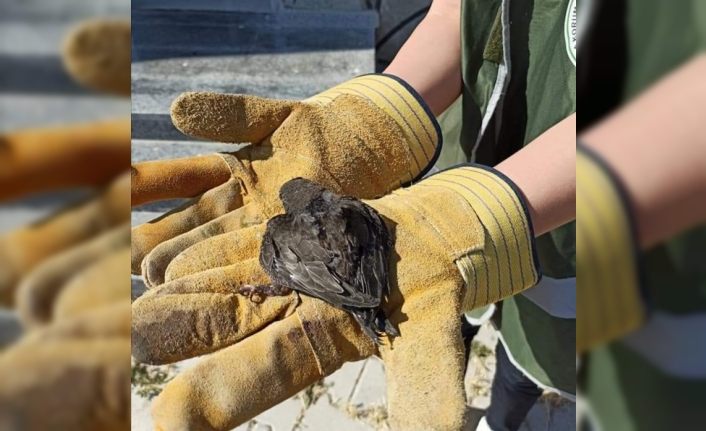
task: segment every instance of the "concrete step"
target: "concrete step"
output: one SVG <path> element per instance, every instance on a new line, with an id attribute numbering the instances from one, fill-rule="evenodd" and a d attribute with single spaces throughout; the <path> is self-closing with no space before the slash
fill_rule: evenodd
<path id="1" fill-rule="evenodd" d="M 220 2 L 206 2 L 193 7 L 201 10 L 178 9 L 160 9 L 167 5 L 157 1 L 134 4 L 132 20 L 133 32 L 132 105 L 133 137 L 137 139 L 187 140 L 172 125 L 168 115 L 170 103 L 181 93 L 187 91 L 210 91 L 226 93 L 246 93 L 269 97 L 296 99 L 304 98 L 358 75 L 374 70 L 374 31 L 378 18 L 372 11 L 312 11 L 290 10 L 261 5 L 256 7 L 245 2 L 236 6 L 248 10 L 203 10 L 219 6 Z M 223 9 L 238 9 L 230 2 L 222 2 Z M 252 12 L 259 7 L 262 11 Z"/>
<path id="2" fill-rule="evenodd" d="M 96 17 L 119 17 L 129 19 L 130 13 L 129 2 L 124 0 L 58 0 L 48 2 L 44 0 L 4 0 L 1 7 L 0 22 L 0 108 L 0 132 L 26 127 L 74 122 L 83 122 L 112 117 L 130 115 L 130 100 L 102 96 L 79 86 L 65 72 L 59 54 L 61 44 L 70 28 L 84 19 Z"/>
<path id="3" fill-rule="evenodd" d="M 295 98 L 306 97 L 356 75 L 369 72 L 374 65 L 374 54 L 372 49 L 304 52 L 283 54 L 259 54 L 204 57 L 184 59 L 168 59 L 135 63 L 132 69 L 133 112 L 142 113 L 165 113 L 162 97 L 166 97 L 171 101 L 173 97 L 184 91 L 195 90 L 231 92 L 241 92 L 270 97 Z"/>
<path id="4" fill-rule="evenodd" d="M 365 0 L 204 0 L 197 2 L 190 0 L 133 0 L 133 8 L 144 9 L 202 10 L 234 11 L 249 12 L 259 12 L 278 11 L 283 9 L 316 10 L 361 11 L 369 8 Z"/>
<path id="5" fill-rule="evenodd" d="M 181 93 L 187 91 L 209 91 L 225 93 L 244 93 L 284 99 L 302 99 L 358 75 L 372 71 L 374 67 L 374 54 L 371 50 L 325 51 L 305 53 L 245 55 L 180 59 L 169 59 L 134 63 L 132 71 L 132 101 L 133 137 L 139 139 L 163 139 L 180 140 L 187 139 L 173 127 L 168 115 L 171 103 Z"/>
<path id="6" fill-rule="evenodd" d="M 134 47 L 133 52 L 133 62 L 164 58 L 264 53 L 272 53 L 373 48 L 374 44 L 374 30 L 377 25 L 377 15 L 371 11 L 350 12 L 285 10 L 274 13 L 218 11 L 164 10 L 138 9 L 133 9 L 132 18 Z"/>

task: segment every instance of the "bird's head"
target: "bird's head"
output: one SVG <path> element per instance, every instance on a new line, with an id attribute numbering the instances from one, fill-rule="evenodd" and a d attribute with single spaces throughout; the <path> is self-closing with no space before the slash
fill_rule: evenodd
<path id="1" fill-rule="evenodd" d="M 322 195 L 327 189 L 320 185 L 314 182 L 301 177 L 297 177 L 283 184 L 279 192 L 279 197 L 283 204 L 285 211 L 289 213 L 302 210 L 311 202 Z"/>

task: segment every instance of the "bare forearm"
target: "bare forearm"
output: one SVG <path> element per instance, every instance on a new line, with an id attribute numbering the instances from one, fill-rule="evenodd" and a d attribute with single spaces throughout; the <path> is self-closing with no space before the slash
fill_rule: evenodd
<path id="1" fill-rule="evenodd" d="M 575 213 L 575 115 L 572 115 L 546 132 L 525 148 L 496 167 L 520 187 L 528 201 L 535 231 L 539 235 L 574 219 Z M 385 72 L 401 77 L 419 92 L 436 116 L 441 113 L 460 95 L 462 83 L 461 68 L 460 0 L 435 0 L 428 14 L 415 30 Z"/>
<path id="2" fill-rule="evenodd" d="M 581 140 L 602 158 L 611 167 L 625 187 L 635 218 L 638 240 L 642 248 L 648 248 L 694 226 L 706 222 L 706 118 L 703 108 L 706 104 L 706 54 L 686 64 L 665 78 L 625 107 L 591 129 L 582 136 Z"/>
<path id="3" fill-rule="evenodd" d="M 575 141 L 576 114 L 573 114 L 546 131 L 524 148 L 499 164 L 495 168 L 510 178 L 519 187 L 527 201 L 535 233 L 538 236 L 571 221 L 575 218 L 575 205 L 576 179 L 575 164 L 576 160 Z"/>
<path id="4" fill-rule="evenodd" d="M 435 0 L 426 16 L 400 50 L 385 72 L 395 75 L 405 80 L 421 95 L 435 115 L 442 113 L 461 93 L 461 46 L 460 23 L 460 0 Z"/>

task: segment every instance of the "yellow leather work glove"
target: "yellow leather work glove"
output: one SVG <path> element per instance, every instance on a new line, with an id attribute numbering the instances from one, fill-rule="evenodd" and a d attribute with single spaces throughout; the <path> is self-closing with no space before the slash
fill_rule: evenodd
<path id="1" fill-rule="evenodd" d="M 0 306 L 12 306 L 18 283 L 38 265 L 49 257 L 73 247 L 129 219 L 130 212 L 129 195 L 130 179 L 127 175 L 119 176 L 129 168 L 131 153 L 131 133 L 130 118 L 36 128 L 0 134 L 0 201 L 25 197 L 34 193 L 76 188 L 104 189 L 98 196 L 63 209 L 41 221 L 0 235 Z M 92 89 L 124 96 L 130 96 L 130 21 L 96 20 L 83 21 L 72 29 L 64 40 L 62 58 L 68 72 L 77 82 Z M 80 271 L 77 267 L 65 266 L 63 272 L 68 275 L 72 271 Z"/>
<path id="2" fill-rule="evenodd" d="M 23 197 L 35 193 L 79 187 L 102 188 L 128 168 L 130 161 L 130 118 L 89 123 L 55 126 L 16 131 L 0 134 L 0 201 Z M 20 279 L 47 257 L 78 244 L 99 232 L 129 218 L 129 177 L 125 176 L 123 181 L 114 184 L 100 197 L 57 213 L 43 221 L 5 234 L 0 239 L 0 305 L 12 305 L 13 293 Z M 71 30 L 63 44 L 62 58 L 68 71 L 77 82 L 93 89 L 128 96 L 130 92 L 130 21 L 91 20 L 81 23 Z"/>
<path id="3" fill-rule="evenodd" d="M 639 261 L 635 230 L 626 195 L 619 180 L 601 158 L 583 145 L 579 145 L 577 152 L 576 206 L 577 216 L 576 240 L 577 250 L 577 352 L 582 352 L 624 335 L 640 326 L 647 316 L 646 297 L 639 284 Z"/>
<path id="4" fill-rule="evenodd" d="M 378 351 L 350 315 L 319 300 L 294 293 L 251 300 L 240 292 L 244 285 L 270 283 L 257 261 L 265 225 L 261 224 L 204 239 L 187 248 L 168 263 L 164 282 L 133 302 L 133 355 L 142 362 L 164 363 L 216 352 L 171 381 L 154 403 L 153 414 L 158 430 L 225 430 L 233 428 L 335 371 L 344 363 L 379 353 L 385 363 L 390 420 L 393 429 L 416 430 L 458 430 L 463 426 L 465 399 L 463 382 L 464 348 L 458 322 L 461 312 L 492 303 L 519 292 L 535 284 L 539 278 L 531 226 L 522 198 L 509 180 L 486 167 L 466 166 L 438 173 L 413 186 L 366 203 L 380 212 L 394 239 L 394 249 L 390 257 L 390 295 L 382 308 L 401 336 L 385 340 Z"/>
<path id="5" fill-rule="evenodd" d="M 0 353 L 0 430 L 64 430 L 91 431 L 96 429 L 121 431 L 130 430 L 130 281 L 128 275 L 130 248 L 125 244 L 122 248 L 96 259 L 93 263 L 82 270 L 73 271 L 73 275 L 57 293 L 51 307 L 51 320 L 26 333 L 21 339 Z"/>
<path id="6" fill-rule="evenodd" d="M 438 125 L 422 100 L 408 85 L 395 77 L 384 75 L 364 75 L 303 101 L 283 101 L 244 95 L 230 95 L 210 93 L 185 93 L 175 100 L 171 110 L 172 122 L 184 133 L 206 139 L 250 145 L 234 153 L 139 163 L 133 167 L 133 205 L 161 199 L 198 196 L 194 200 L 154 221 L 135 228 L 133 238 L 133 273 L 143 273 L 148 286 L 160 284 L 163 280 L 165 264 L 186 247 L 209 236 L 233 230 L 243 225 L 258 224 L 282 211 L 277 192 L 283 183 L 295 177 L 303 177 L 327 186 L 339 193 L 365 198 L 376 198 L 422 176 L 433 163 L 442 144 Z M 198 232 L 202 236 L 181 237 L 180 243 L 163 244 L 157 251 L 156 246 L 206 223 L 209 227 Z"/>

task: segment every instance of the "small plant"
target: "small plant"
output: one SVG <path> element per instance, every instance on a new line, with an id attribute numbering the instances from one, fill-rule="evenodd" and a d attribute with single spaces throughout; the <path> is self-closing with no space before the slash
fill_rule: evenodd
<path id="1" fill-rule="evenodd" d="M 361 404 L 346 403 L 346 404 L 337 406 L 342 410 L 352 419 L 360 421 L 369 425 L 376 430 L 386 430 L 390 428 L 387 423 L 388 415 L 387 409 L 384 403 L 367 405 Z"/>
<path id="2" fill-rule="evenodd" d="M 330 404 L 332 400 L 329 390 L 333 385 L 332 383 L 327 383 L 322 379 L 303 390 L 293 397 L 299 399 L 302 403 L 302 407 L 298 415 L 293 424 L 291 431 L 295 431 L 300 430 L 304 426 L 303 421 L 305 415 L 308 408 L 315 404 L 322 396 L 326 395 Z"/>
<path id="3" fill-rule="evenodd" d="M 163 366 L 153 366 L 144 364 L 133 360 L 132 365 L 132 370 L 131 383 L 133 387 L 137 388 L 136 393 L 142 397 L 151 400 L 159 394 L 167 383 L 175 377 L 175 368 L 173 365 Z"/>
<path id="4" fill-rule="evenodd" d="M 295 396 L 302 402 L 304 408 L 306 409 L 317 402 L 321 397 L 325 395 L 329 395 L 329 390 L 333 383 L 327 383 L 322 379 L 306 388 Z"/>
<path id="5" fill-rule="evenodd" d="M 493 355 L 494 354 L 493 350 L 486 345 L 480 342 L 472 341 L 471 351 L 473 355 L 479 358 L 484 359 Z"/>

